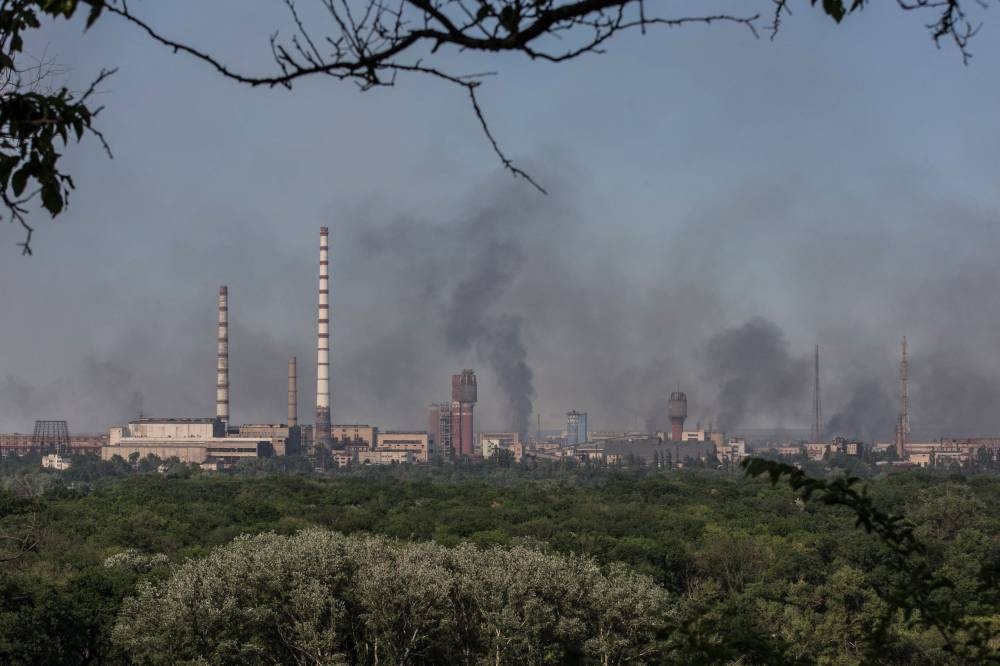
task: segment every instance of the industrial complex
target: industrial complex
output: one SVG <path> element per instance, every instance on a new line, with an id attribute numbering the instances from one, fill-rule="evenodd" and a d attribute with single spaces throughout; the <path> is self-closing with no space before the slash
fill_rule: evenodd
<path id="1" fill-rule="evenodd" d="M 312 425 L 299 423 L 297 358 L 287 359 L 287 417 L 284 423 L 232 424 L 230 417 L 229 287 L 218 289 L 217 316 L 216 396 L 214 416 L 190 418 L 139 418 L 111 428 L 106 434 L 71 435 L 65 421 L 38 420 L 32 433 L 0 434 L 0 455 L 47 454 L 45 465 L 61 469 L 69 464 L 71 454 L 93 453 L 108 461 L 117 457 L 133 462 L 153 457 L 217 470 L 249 459 L 296 455 L 309 457 L 318 468 L 392 464 L 496 460 L 523 463 L 540 459 L 614 465 L 637 464 L 671 468 L 694 464 L 727 467 L 751 455 L 768 455 L 797 460 L 825 460 L 838 455 L 851 457 L 874 456 L 890 468 L 967 465 L 977 460 L 1000 461 L 1000 437 L 946 438 L 932 442 L 910 442 L 907 342 L 903 337 L 899 373 L 899 402 L 894 441 L 865 443 L 838 438 L 824 442 L 820 404 L 819 346 L 815 348 L 812 429 L 802 438 L 788 432 L 737 436 L 707 428 L 684 429 L 688 413 L 688 395 L 678 389 L 664 399 L 670 430 L 657 432 L 591 430 L 586 411 L 569 410 L 563 430 L 542 432 L 540 416 L 536 437 L 525 437 L 524 433 L 477 430 L 473 414 L 479 397 L 475 370 L 466 368 L 451 376 L 451 399 L 429 405 L 426 429 L 382 430 L 373 425 L 336 423 L 330 388 L 330 269 L 328 228 L 320 228 L 317 306 L 315 416 Z"/>

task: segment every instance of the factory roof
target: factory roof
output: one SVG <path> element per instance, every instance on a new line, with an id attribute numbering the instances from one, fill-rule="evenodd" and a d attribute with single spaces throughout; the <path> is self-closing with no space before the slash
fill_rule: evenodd
<path id="1" fill-rule="evenodd" d="M 166 423 L 189 424 L 208 424 L 212 423 L 217 419 L 211 418 L 150 418 L 145 417 L 129 421 L 129 423 Z"/>
<path id="2" fill-rule="evenodd" d="M 668 452 L 680 460 L 691 458 L 705 458 L 715 455 L 715 446 L 711 441 L 663 442 L 657 437 L 643 437 L 639 438 L 627 438 L 602 441 L 605 454 L 634 455 L 648 459 L 656 452 Z"/>

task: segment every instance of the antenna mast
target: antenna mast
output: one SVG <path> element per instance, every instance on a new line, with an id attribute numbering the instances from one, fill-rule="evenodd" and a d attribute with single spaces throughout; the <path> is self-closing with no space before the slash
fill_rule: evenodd
<path id="1" fill-rule="evenodd" d="M 902 339 L 902 349 L 900 367 L 900 411 L 897 424 L 896 435 L 896 442 L 897 456 L 901 459 L 905 459 L 905 446 L 910 429 L 908 414 L 908 374 L 907 343 L 905 335 Z"/>
<path id="2" fill-rule="evenodd" d="M 823 437 L 820 392 L 819 367 L 819 345 L 815 345 L 814 364 L 814 379 L 813 414 L 814 420 L 812 432 L 812 442 L 821 442 Z"/>

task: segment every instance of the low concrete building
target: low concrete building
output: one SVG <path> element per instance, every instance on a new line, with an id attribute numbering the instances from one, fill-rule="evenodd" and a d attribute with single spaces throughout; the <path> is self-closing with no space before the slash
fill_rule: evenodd
<path id="1" fill-rule="evenodd" d="M 521 442 L 497 437 L 481 437 L 480 442 L 480 446 L 482 453 L 482 457 L 487 460 L 495 456 L 501 451 L 509 452 L 515 462 L 519 463 L 523 461 L 525 451 L 525 447 Z"/>
<path id="2" fill-rule="evenodd" d="M 738 463 L 749 456 L 745 439 L 735 438 L 730 438 L 724 445 L 716 445 L 716 456 L 722 463 Z"/>
<path id="3" fill-rule="evenodd" d="M 346 451 L 334 451 L 331 455 L 331 459 L 334 465 L 338 468 L 349 467 L 357 454 Z"/>
<path id="4" fill-rule="evenodd" d="M 298 454 L 304 451 L 301 445 L 301 431 L 298 426 L 290 427 L 285 424 L 247 424 L 238 426 L 237 431 L 240 438 L 255 438 L 270 441 L 275 455 L 281 456 Z"/>
<path id="5" fill-rule="evenodd" d="M 822 442 L 814 442 L 812 443 L 807 443 L 804 447 L 805 453 L 810 460 L 823 460 L 829 452 L 829 445 Z"/>
<path id="6" fill-rule="evenodd" d="M 241 459 L 273 456 L 273 447 L 270 440 L 258 437 L 225 437 L 225 423 L 218 419 L 140 419 L 119 427 L 111 428 L 109 435 L 109 443 L 101 449 L 102 460 L 111 460 L 117 455 L 127 460 L 135 453 L 141 460 L 151 454 L 161 459 L 178 458 L 181 462 L 200 464 L 207 462 L 233 463 Z"/>
<path id="7" fill-rule="evenodd" d="M 521 444 L 519 433 L 507 431 L 486 431 L 480 432 L 477 447 L 477 454 L 483 458 L 488 458 L 494 453 L 497 448 L 507 449 L 512 451 Z"/>
<path id="8" fill-rule="evenodd" d="M 335 449 L 345 450 L 349 447 L 363 446 L 365 448 L 375 448 L 378 437 L 378 428 L 365 424 L 338 424 L 331 426 L 331 439 Z"/>
<path id="9" fill-rule="evenodd" d="M 139 459 L 152 455 L 164 460 L 175 457 L 181 462 L 200 464 L 207 462 L 235 463 L 242 459 L 268 457 L 272 454 L 270 441 L 251 438 L 227 437 L 229 438 L 208 438 L 199 440 L 181 441 L 168 438 L 123 438 L 114 445 L 103 447 L 101 455 L 103 460 L 112 460 L 116 455 L 128 460 L 133 453 L 138 455 Z"/>
<path id="10" fill-rule="evenodd" d="M 0 457 L 11 454 L 20 455 L 36 452 L 46 452 L 34 442 L 32 433 L 0 433 Z M 65 453 L 74 454 L 84 454 L 91 453 L 99 455 L 102 447 L 108 444 L 108 434 L 95 435 L 85 434 L 83 435 L 70 435 L 69 448 Z"/>
<path id="11" fill-rule="evenodd" d="M 363 450 L 358 452 L 357 457 L 358 464 L 367 465 L 375 465 L 398 464 L 411 463 L 415 462 L 415 457 L 413 453 L 409 451 L 385 450 L 373 449 L 375 450 Z"/>
<path id="12" fill-rule="evenodd" d="M 60 470 L 58 471 L 69 469 L 71 466 L 71 462 L 69 459 L 57 454 L 44 455 L 42 459 L 42 467 L 51 469 Z"/>
<path id="13" fill-rule="evenodd" d="M 431 453 L 430 444 L 430 435 L 425 431 L 386 431 L 377 433 L 376 451 L 403 451 L 412 453 L 415 462 L 426 463 L 430 460 Z"/>

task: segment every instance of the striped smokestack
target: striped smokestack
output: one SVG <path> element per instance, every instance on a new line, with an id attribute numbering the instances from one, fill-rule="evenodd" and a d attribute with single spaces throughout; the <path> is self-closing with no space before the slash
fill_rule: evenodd
<path id="1" fill-rule="evenodd" d="M 329 308 L 328 231 L 327 227 L 320 227 L 320 261 L 318 307 L 317 370 L 315 441 L 317 445 L 322 445 L 329 449 L 331 444 L 331 433 L 329 371 Z"/>
<path id="2" fill-rule="evenodd" d="M 298 426 L 297 419 L 297 362 L 296 357 L 292 356 L 288 362 L 288 389 L 287 424 L 290 428 Z"/>
<path id="3" fill-rule="evenodd" d="M 220 286 L 218 298 L 218 324 L 217 377 L 216 417 L 228 424 L 229 420 L 229 383 L 228 312 L 228 286 Z"/>

